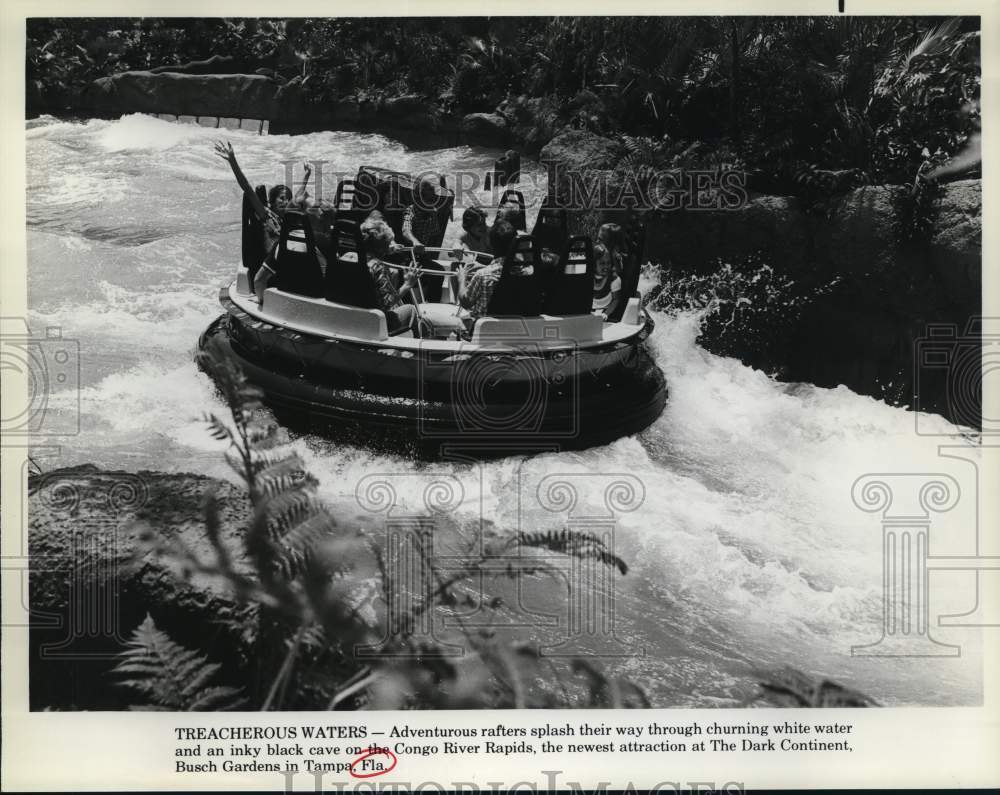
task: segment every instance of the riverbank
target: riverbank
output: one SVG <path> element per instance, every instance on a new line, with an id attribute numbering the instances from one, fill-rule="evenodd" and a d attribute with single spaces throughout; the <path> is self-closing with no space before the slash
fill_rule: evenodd
<path id="1" fill-rule="evenodd" d="M 251 625 L 248 617 L 224 582 L 199 576 L 170 565 L 149 550 L 148 540 L 155 537 L 178 543 L 203 557 L 213 555 L 204 530 L 203 504 L 214 493 L 222 510 L 222 540 L 235 550 L 249 516 L 245 493 L 228 482 L 193 474 L 108 470 L 88 464 L 53 471 L 29 478 L 30 646 L 31 659 L 30 700 L 31 709 L 124 709 L 130 704 L 128 691 L 115 687 L 110 673 L 131 634 L 147 614 L 178 643 L 205 649 L 209 657 L 222 665 L 223 675 L 238 675 L 246 665 Z M 237 557 L 233 565 L 244 571 L 247 563 Z"/>

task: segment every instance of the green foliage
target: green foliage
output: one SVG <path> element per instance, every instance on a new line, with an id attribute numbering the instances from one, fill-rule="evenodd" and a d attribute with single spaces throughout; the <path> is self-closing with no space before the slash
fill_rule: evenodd
<path id="1" fill-rule="evenodd" d="M 919 245 L 925 243 L 931 235 L 938 213 L 939 201 L 943 190 L 935 180 L 927 179 L 924 175 L 930 165 L 929 161 L 919 172 L 911 186 L 898 188 L 895 196 L 894 205 L 893 230 L 895 239 L 901 245 Z"/>
<path id="2" fill-rule="evenodd" d="M 788 708 L 833 708 L 856 707 L 878 707 L 878 703 L 863 693 L 845 687 L 828 679 L 811 677 L 791 667 L 786 667 L 778 670 L 761 673 L 758 678 L 761 691 L 757 699 L 769 706 Z"/>
<path id="3" fill-rule="evenodd" d="M 235 56 L 238 60 L 271 59 L 286 35 L 287 21 L 266 19 L 184 18 L 96 18 L 82 17 L 70 19 L 28 18 L 26 42 L 26 76 L 29 98 L 47 107 L 58 107 L 76 104 L 88 84 L 96 78 L 125 70 L 144 70 L 165 65 L 176 65 L 217 55 Z"/>
<path id="4" fill-rule="evenodd" d="M 908 183 L 924 159 L 939 163 L 960 153 L 979 129 L 980 37 L 978 18 L 904 17 L 840 17 L 705 17 L 337 18 L 287 20 L 219 19 L 31 19 L 27 28 L 28 106 L 65 103 L 96 76 L 225 54 L 268 69 L 282 81 L 295 78 L 307 101 L 321 104 L 349 95 L 366 101 L 407 93 L 421 94 L 450 112 L 490 111 L 515 96 L 548 97 L 556 103 L 558 124 L 673 145 L 700 145 L 702 159 L 712 150 L 724 151 L 773 184 L 772 190 L 815 198 L 810 173 L 850 174 L 849 182 Z M 659 161 L 677 153 L 659 152 Z"/>
<path id="5" fill-rule="evenodd" d="M 177 644 L 166 634 L 158 629 L 148 614 L 144 621 L 136 630 L 113 673 L 121 678 L 118 683 L 143 695 L 149 703 L 143 709 L 183 711 L 232 710 L 242 707 L 245 701 L 238 689 L 225 686 L 211 685 L 221 666 L 210 662 L 200 653 Z"/>

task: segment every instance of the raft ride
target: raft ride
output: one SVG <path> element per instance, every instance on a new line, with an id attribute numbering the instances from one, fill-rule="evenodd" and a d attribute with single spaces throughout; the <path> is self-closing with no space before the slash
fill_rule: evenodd
<path id="1" fill-rule="evenodd" d="M 441 239 L 430 241 L 421 253 L 404 247 L 387 258 L 390 268 L 416 269 L 420 333 L 390 334 L 368 264 L 359 224 L 372 209 L 378 209 L 399 237 L 403 209 L 412 199 L 413 182 L 410 175 L 363 165 L 355 179 L 340 183 L 334 208 L 318 236 L 304 213 L 287 212 L 277 246 L 282 263 L 280 284 L 266 288 L 259 302 L 253 288 L 254 273 L 262 260 L 260 228 L 244 206 L 243 259 L 232 282 L 221 289 L 219 299 L 224 311 L 200 337 L 200 349 L 218 339 L 234 356 L 280 422 L 290 427 L 380 447 L 401 448 L 433 457 L 447 451 L 474 456 L 589 447 L 642 431 L 662 413 L 667 394 L 664 378 L 644 345 L 654 326 L 637 290 L 642 249 L 641 229 L 634 237 L 621 278 L 625 299 L 609 317 L 593 313 L 594 254 L 590 238 L 567 235 L 565 211 L 543 204 L 530 235 L 524 229 L 523 197 L 508 189 L 500 204 L 520 204 L 521 231 L 509 252 L 485 314 L 472 322 L 456 301 L 456 266 L 462 263 L 472 271 L 491 263 L 493 255 L 441 248 Z M 444 229 L 451 216 L 455 196 L 441 181 L 437 207 Z"/>

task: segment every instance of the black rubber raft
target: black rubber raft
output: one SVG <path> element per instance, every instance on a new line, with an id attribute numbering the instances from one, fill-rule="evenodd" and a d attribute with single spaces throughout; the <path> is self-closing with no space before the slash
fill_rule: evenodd
<path id="1" fill-rule="evenodd" d="M 405 357 L 380 344 L 313 336 L 257 320 L 226 300 L 228 312 L 214 321 L 201 337 L 200 348 L 213 338 L 220 338 L 237 358 L 249 380 L 263 391 L 265 401 L 281 423 L 291 428 L 399 452 L 407 451 L 431 458 L 452 454 L 479 457 L 583 448 L 603 444 L 643 430 L 661 414 L 667 397 L 664 376 L 640 342 L 574 351 L 534 349 L 530 342 L 509 351 L 466 355 L 426 351 Z"/>
<path id="2" fill-rule="evenodd" d="M 432 321 L 422 337 L 387 335 L 355 218 L 341 218 L 332 224 L 322 274 L 309 242 L 294 260 L 298 275 L 311 271 L 312 277 L 295 279 L 295 290 L 269 287 L 261 304 L 252 293 L 245 260 L 234 282 L 219 292 L 224 313 L 201 335 L 200 349 L 217 339 L 234 356 L 280 422 L 293 429 L 427 458 L 454 457 L 478 458 L 583 448 L 607 443 L 645 429 L 662 413 L 667 395 L 664 377 L 645 347 L 654 323 L 633 291 L 638 278 L 636 255 L 626 294 L 632 296 L 607 323 L 590 313 L 594 263 L 589 239 L 569 238 L 558 252 L 537 241 L 544 236 L 521 234 L 505 261 L 535 262 L 536 282 L 529 285 L 505 268 L 486 316 L 476 321 L 471 334 L 464 333 L 451 295 L 421 307 Z M 448 251 L 426 251 L 422 255 L 432 274 L 451 269 Z M 515 307 L 523 295 L 539 296 L 531 306 Z M 350 283 L 350 297 L 340 295 Z"/>

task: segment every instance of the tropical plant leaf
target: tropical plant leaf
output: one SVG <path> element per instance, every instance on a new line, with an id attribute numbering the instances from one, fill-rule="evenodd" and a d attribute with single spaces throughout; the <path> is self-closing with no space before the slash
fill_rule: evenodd
<path id="1" fill-rule="evenodd" d="M 239 689 L 225 686 L 208 686 L 220 670 L 221 665 L 208 661 L 204 655 L 174 642 L 166 633 L 157 628 L 151 616 L 147 615 L 145 619 L 135 631 L 113 672 L 119 679 L 118 684 L 136 691 L 146 697 L 150 703 L 145 708 L 190 711 L 206 709 L 237 709 L 244 701 Z"/>
<path id="2" fill-rule="evenodd" d="M 564 529 L 529 533 L 520 532 L 517 536 L 518 542 L 523 546 L 545 549 L 574 557 L 596 559 L 605 565 L 614 567 L 623 575 L 627 573 L 628 567 L 624 561 L 608 549 L 603 541 L 593 533 Z"/>

